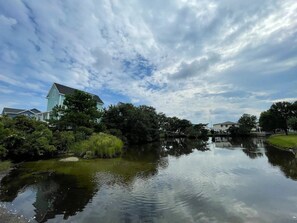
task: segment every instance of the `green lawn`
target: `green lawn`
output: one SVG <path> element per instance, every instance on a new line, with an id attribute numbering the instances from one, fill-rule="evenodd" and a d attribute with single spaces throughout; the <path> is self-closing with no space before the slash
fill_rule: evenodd
<path id="1" fill-rule="evenodd" d="M 296 148 L 297 148 L 297 135 L 295 134 L 293 135 L 273 135 L 271 136 L 267 139 L 268 143 L 272 145 L 283 149 Z"/>

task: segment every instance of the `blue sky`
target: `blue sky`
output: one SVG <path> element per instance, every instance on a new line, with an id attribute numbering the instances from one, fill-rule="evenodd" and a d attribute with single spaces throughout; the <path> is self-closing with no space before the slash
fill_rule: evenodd
<path id="1" fill-rule="evenodd" d="M 98 94 L 107 106 L 121 101 L 154 106 L 160 112 L 189 119 L 193 122 L 213 123 L 227 120 L 236 121 L 244 113 L 258 115 L 276 101 L 288 100 L 292 101 L 297 100 L 297 0 L 251 0 L 247 1 L 223 0 L 194 1 L 190 0 L 130 0 L 126 1 L 84 0 L 43 1 L 29 0 L 0 0 L 0 111 L 4 107 L 29 108 L 35 107 L 44 110 L 46 106 L 46 95 L 52 83 L 56 82 Z"/>

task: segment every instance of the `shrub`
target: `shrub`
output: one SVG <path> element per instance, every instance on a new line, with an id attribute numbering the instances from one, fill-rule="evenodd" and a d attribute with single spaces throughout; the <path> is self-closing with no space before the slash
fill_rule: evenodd
<path id="1" fill-rule="evenodd" d="M 120 155 L 122 152 L 123 142 L 118 138 L 114 136 L 108 134 L 102 133 L 98 133 L 100 134 L 93 134 L 89 139 L 78 142 L 72 146 L 72 152 L 73 152 L 77 155 L 86 158 L 93 158 L 97 157 L 106 158 L 111 158 Z"/>
<path id="2" fill-rule="evenodd" d="M 68 150 L 75 141 L 75 137 L 73 132 L 71 131 L 57 131 L 54 133 L 53 142 L 56 147 L 58 151 L 64 151 Z"/>
<path id="3" fill-rule="evenodd" d="M 0 118 L 0 158 L 7 158 L 15 160 L 26 160 L 33 159 L 41 157 L 46 157 L 54 155 L 57 149 L 52 145 L 52 140 L 53 136 L 52 133 L 44 123 L 34 120 L 24 116 L 19 116 L 13 119 L 6 117 Z"/>

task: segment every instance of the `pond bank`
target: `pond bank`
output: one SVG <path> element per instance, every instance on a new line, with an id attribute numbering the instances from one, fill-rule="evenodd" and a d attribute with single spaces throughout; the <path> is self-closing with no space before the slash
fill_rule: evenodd
<path id="1" fill-rule="evenodd" d="M 297 148 L 297 134 L 293 134 L 295 135 L 274 135 L 270 136 L 267 140 L 267 143 L 279 149 L 285 150 L 288 151 L 292 151 L 296 156 Z"/>

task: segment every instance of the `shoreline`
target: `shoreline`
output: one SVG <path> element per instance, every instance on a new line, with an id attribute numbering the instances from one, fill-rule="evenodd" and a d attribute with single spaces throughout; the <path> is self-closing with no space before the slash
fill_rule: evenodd
<path id="1" fill-rule="evenodd" d="M 297 135 L 295 134 L 291 135 L 273 135 L 267 138 L 266 141 L 267 144 L 274 147 L 275 148 L 283 151 L 292 152 L 296 157 L 297 159 Z"/>

